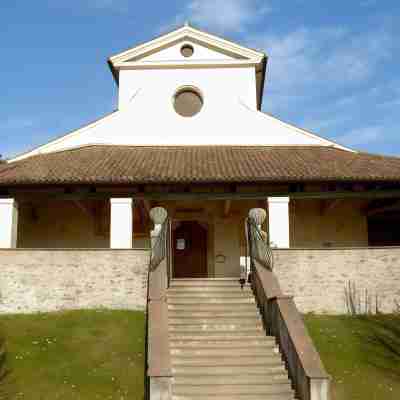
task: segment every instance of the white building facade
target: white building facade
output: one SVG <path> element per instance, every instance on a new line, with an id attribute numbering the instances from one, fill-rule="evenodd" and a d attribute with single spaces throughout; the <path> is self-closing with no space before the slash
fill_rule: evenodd
<path id="1" fill-rule="evenodd" d="M 400 161 L 395 158 L 362 154 L 289 124 L 261 111 L 267 71 L 267 57 L 264 53 L 247 48 L 188 26 L 183 27 L 110 58 L 109 65 L 118 85 L 118 109 L 101 119 L 11 160 L 0 167 L 0 248 L 149 248 L 151 225 L 149 210 L 156 206 L 164 207 L 172 221 L 177 276 L 239 276 L 240 260 L 247 256 L 244 223 L 250 209 L 259 207 L 267 211 L 268 217 L 263 225 L 269 244 L 275 248 L 336 247 L 390 245 L 400 243 L 396 228 L 387 228 L 387 212 L 397 211 L 396 198 L 399 194 Z M 202 260 L 190 270 L 186 267 L 194 258 Z"/>

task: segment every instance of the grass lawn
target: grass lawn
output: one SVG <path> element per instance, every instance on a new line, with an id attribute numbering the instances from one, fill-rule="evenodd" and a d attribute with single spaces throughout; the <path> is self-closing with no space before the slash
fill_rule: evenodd
<path id="1" fill-rule="evenodd" d="M 400 317 L 390 316 L 366 317 L 325 316 L 305 315 L 305 322 L 328 372 L 332 377 L 332 400 L 400 400 Z"/>
<path id="2" fill-rule="evenodd" d="M 142 400 L 144 396 L 145 325 L 145 316 L 143 312 L 121 311 L 70 311 L 66 312 L 26 315 L 14 315 L 0 316 L 0 328 L 6 340 L 6 349 L 8 353 L 7 365 L 11 372 L 6 380 L 6 389 L 11 395 L 11 399 L 48 400 L 58 399 L 75 400 L 113 399 L 118 400 Z"/>

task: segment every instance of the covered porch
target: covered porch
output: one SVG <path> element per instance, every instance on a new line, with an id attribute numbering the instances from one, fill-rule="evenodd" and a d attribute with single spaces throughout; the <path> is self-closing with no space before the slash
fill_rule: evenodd
<path id="1" fill-rule="evenodd" d="M 108 249 L 150 249 L 152 224 L 149 213 L 153 207 L 160 206 L 166 209 L 171 221 L 174 277 L 224 277 L 239 276 L 246 254 L 245 220 L 251 208 L 264 208 L 268 215 L 261 229 L 266 232 L 269 245 L 274 248 L 309 249 L 362 248 L 400 245 L 400 235 L 397 222 L 400 218 L 400 204 L 397 199 L 397 191 L 387 190 L 359 193 L 343 191 L 339 193 L 320 192 L 268 193 L 251 186 L 240 192 L 204 192 L 194 185 L 188 187 L 185 192 L 122 193 L 118 191 L 101 194 L 101 188 L 94 188 L 92 193 L 55 193 L 50 189 L 40 195 L 14 192 L 15 197 L 0 198 L 0 248 L 43 249 Z"/>
<path id="2" fill-rule="evenodd" d="M 267 217 L 262 227 L 269 245 L 278 249 L 306 249 L 365 248 L 379 246 L 395 246 L 400 244 L 400 236 L 397 222 L 400 217 L 400 159 L 347 151 L 328 146 L 143 146 L 91 145 L 50 153 L 43 153 L 0 166 L 0 248 L 36 248 L 150 249 L 152 224 L 149 215 L 151 209 L 158 206 L 165 208 L 172 223 L 175 275 L 180 276 L 206 276 L 210 277 L 239 276 L 246 253 L 245 220 L 251 208 L 266 209 Z"/>

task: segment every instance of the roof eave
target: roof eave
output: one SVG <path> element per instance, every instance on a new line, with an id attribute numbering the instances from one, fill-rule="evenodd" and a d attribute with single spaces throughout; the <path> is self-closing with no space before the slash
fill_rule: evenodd
<path id="1" fill-rule="evenodd" d="M 114 79 L 117 85 L 118 87 L 119 85 L 119 70 L 114 68 L 113 64 L 109 58 L 107 61 L 107 63 L 110 69 Z"/>
<path id="2" fill-rule="evenodd" d="M 196 28 L 189 26 L 184 26 L 173 31 L 149 41 L 136 46 L 110 57 L 109 60 L 113 63 L 127 60 L 131 58 L 137 58 L 146 53 L 150 50 L 153 51 L 170 43 L 185 37 L 185 36 L 192 37 L 193 39 L 209 43 L 214 46 L 249 59 L 260 58 L 264 56 L 262 52 L 243 46 L 231 41 Z"/>
<path id="3" fill-rule="evenodd" d="M 266 70 L 267 66 L 268 58 L 265 54 L 264 56 L 261 63 L 262 65 L 262 73 L 260 90 L 257 101 L 257 108 L 260 112 L 262 108 L 263 95 L 265 86 L 266 78 Z"/>

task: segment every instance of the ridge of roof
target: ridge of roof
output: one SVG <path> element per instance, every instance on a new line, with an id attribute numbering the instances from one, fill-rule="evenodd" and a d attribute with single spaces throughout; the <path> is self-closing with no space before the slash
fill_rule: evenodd
<path id="1" fill-rule="evenodd" d="M 239 145 L 231 144 L 233 145 L 219 144 L 216 145 L 212 144 L 188 145 L 155 145 L 143 144 L 145 145 L 137 144 L 118 144 L 96 143 L 90 143 L 88 144 L 84 144 L 74 147 L 61 149 L 49 152 L 40 153 L 36 153 L 24 158 L 7 160 L 3 165 L 10 165 L 16 163 L 18 163 L 38 157 L 44 157 L 51 156 L 55 154 L 79 151 L 80 150 L 85 150 L 91 148 L 134 148 L 162 150 L 182 150 L 203 148 L 236 149 L 256 149 L 291 148 L 329 148 L 337 150 L 346 151 L 340 148 L 330 146 L 315 144 L 303 145 L 305 144 L 295 145 L 261 145 L 263 144 L 255 145 L 252 144 L 248 145 Z M 0 171 L 2 165 L 0 163 Z"/>

